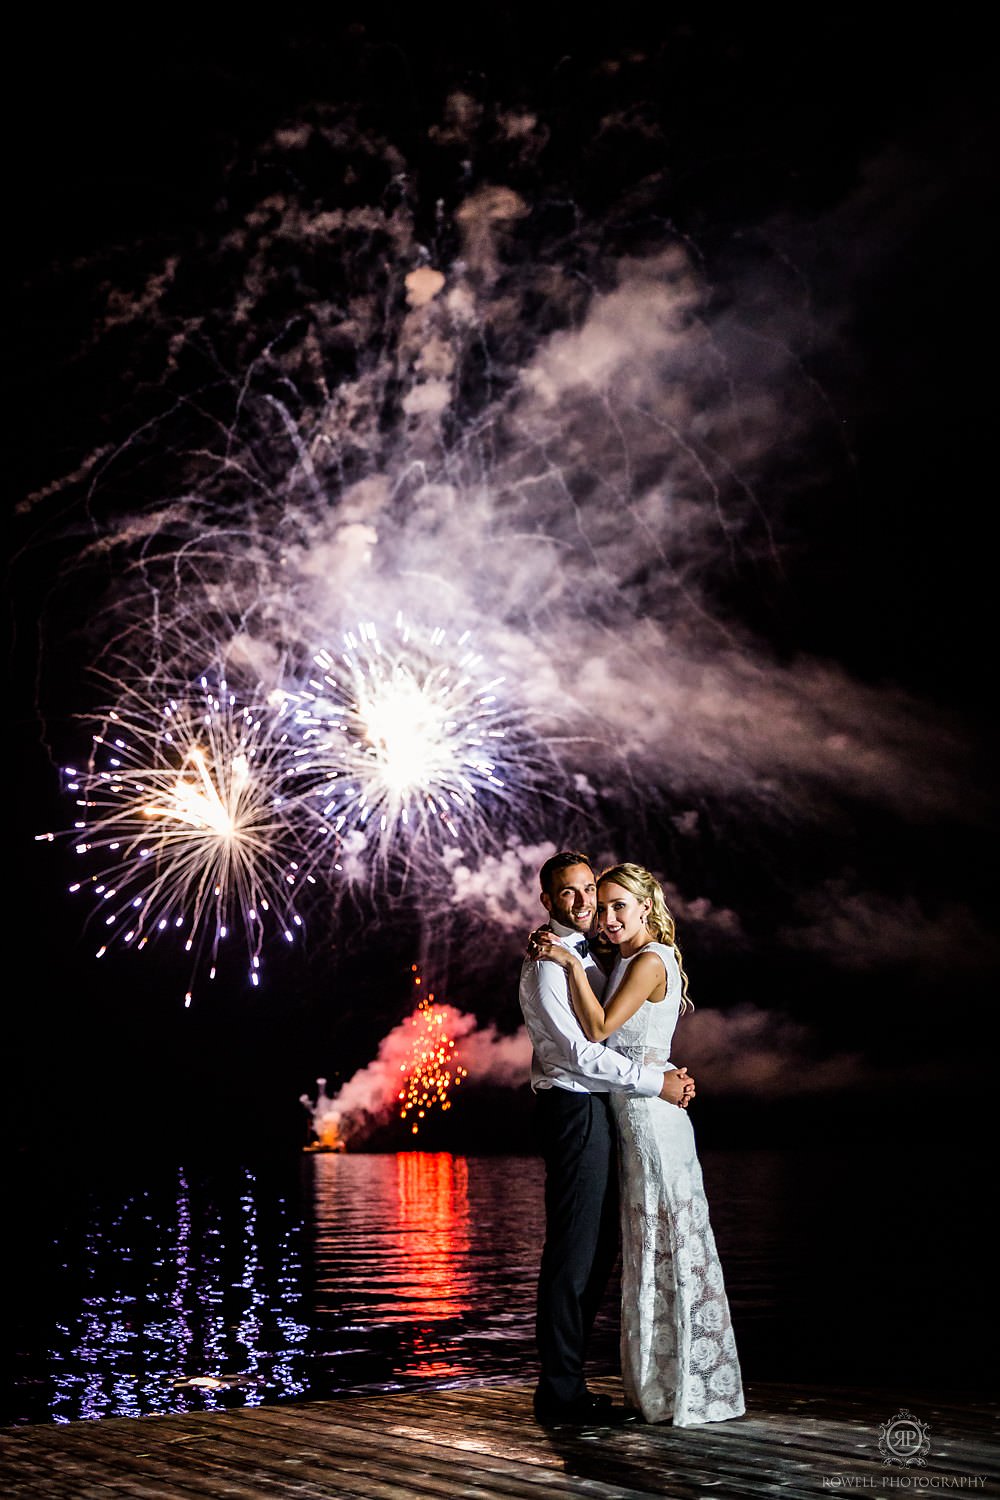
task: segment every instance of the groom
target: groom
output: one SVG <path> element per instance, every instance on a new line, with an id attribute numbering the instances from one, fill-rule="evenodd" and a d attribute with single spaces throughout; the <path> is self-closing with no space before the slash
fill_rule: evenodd
<path id="1" fill-rule="evenodd" d="M 534 1398 L 535 1419 L 545 1426 L 606 1424 L 623 1420 L 624 1410 L 589 1392 L 583 1376 L 587 1342 L 617 1255 L 619 1235 L 616 1142 L 608 1095 L 613 1091 L 654 1098 L 685 1107 L 695 1088 L 685 1069 L 647 1067 L 587 1039 L 571 1007 L 566 973 L 558 964 L 535 960 L 529 953 L 522 966 L 518 999 L 533 1049 L 531 1084 L 535 1096 L 539 1136 L 545 1167 L 546 1232 L 539 1276 L 536 1330 L 541 1372 Z M 588 856 L 575 851 L 561 851 L 546 861 L 540 869 L 541 901 L 549 915 L 548 926 L 564 945 L 580 951 L 592 989 L 601 999 L 606 978 L 586 940 L 596 920 L 596 881 Z"/>

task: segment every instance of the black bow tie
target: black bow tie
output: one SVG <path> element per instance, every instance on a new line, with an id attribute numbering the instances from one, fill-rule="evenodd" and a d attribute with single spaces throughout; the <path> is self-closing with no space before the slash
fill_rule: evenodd
<path id="1" fill-rule="evenodd" d="M 583 957 L 586 957 L 589 952 L 589 946 L 586 938 L 581 938 L 576 941 L 575 947 L 577 952 Z"/>

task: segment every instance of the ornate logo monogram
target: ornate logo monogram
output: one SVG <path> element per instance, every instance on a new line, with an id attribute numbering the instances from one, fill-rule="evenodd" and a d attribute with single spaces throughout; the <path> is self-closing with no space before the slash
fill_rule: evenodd
<path id="1" fill-rule="evenodd" d="M 884 1465 L 897 1464 L 903 1466 L 917 1465 L 924 1466 L 930 1449 L 930 1442 L 928 1434 L 928 1424 L 921 1422 L 904 1407 L 888 1422 L 879 1425 L 879 1449 Z"/>

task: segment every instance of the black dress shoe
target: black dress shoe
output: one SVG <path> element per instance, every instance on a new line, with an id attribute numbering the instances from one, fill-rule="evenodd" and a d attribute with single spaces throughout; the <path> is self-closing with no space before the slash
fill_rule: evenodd
<path id="1" fill-rule="evenodd" d="M 549 1428 L 568 1426 L 574 1427 L 619 1425 L 628 1420 L 628 1414 L 624 1407 L 615 1407 L 609 1396 L 588 1394 L 574 1401 L 566 1403 L 541 1401 L 536 1397 L 534 1404 L 535 1419 L 541 1425 Z"/>

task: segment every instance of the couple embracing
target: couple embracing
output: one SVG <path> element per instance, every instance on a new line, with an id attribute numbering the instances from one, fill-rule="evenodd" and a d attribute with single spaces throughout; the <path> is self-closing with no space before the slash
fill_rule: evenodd
<path id="1" fill-rule="evenodd" d="M 545 1174 L 546 1235 L 539 1275 L 537 1325 L 540 1376 L 534 1399 L 535 1418 L 544 1425 L 604 1425 L 623 1420 L 631 1412 L 647 1421 L 691 1425 L 739 1416 L 745 1409 L 731 1320 L 687 1108 L 695 1082 L 669 1059 L 677 1017 L 688 1007 L 686 978 L 661 887 L 647 870 L 635 864 L 617 864 L 596 877 L 586 855 L 564 850 L 548 859 L 540 870 L 541 898 L 549 924 L 532 935 L 520 982 L 520 1005 L 533 1050 L 532 1076 Z M 622 1256 L 621 1362 L 626 1408 L 588 1392 L 583 1372 L 587 1341 L 618 1255 Z"/>

